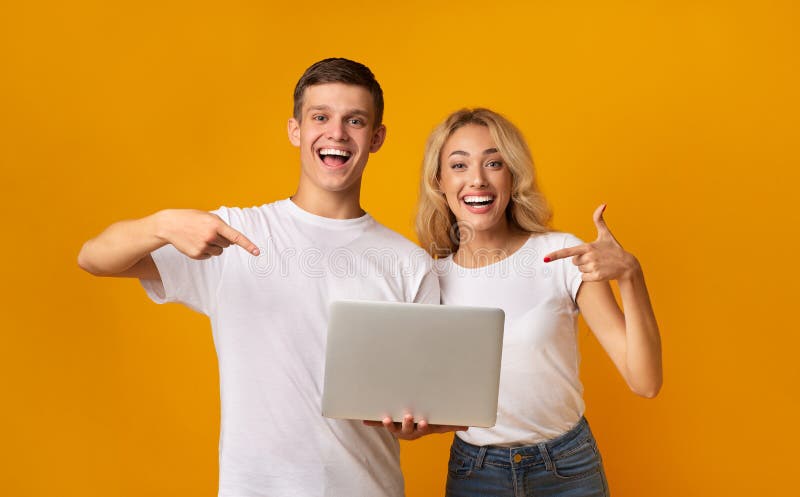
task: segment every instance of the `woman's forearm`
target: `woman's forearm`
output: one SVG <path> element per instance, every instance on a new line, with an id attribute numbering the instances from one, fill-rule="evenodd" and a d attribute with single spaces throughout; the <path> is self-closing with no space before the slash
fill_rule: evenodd
<path id="1" fill-rule="evenodd" d="M 662 382 L 662 361 L 660 333 L 645 282 L 643 272 L 637 260 L 631 271 L 623 278 L 617 279 L 618 282 L 625 320 L 626 338 L 626 365 L 628 376 L 627 380 L 631 389 L 639 395 L 650 398 L 655 397 L 661 388 Z"/>

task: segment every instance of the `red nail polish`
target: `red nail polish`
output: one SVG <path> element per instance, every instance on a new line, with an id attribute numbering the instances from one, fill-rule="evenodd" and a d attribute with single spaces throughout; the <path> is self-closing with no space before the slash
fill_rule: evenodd
<path id="1" fill-rule="evenodd" d="M 552 260 L 548 257 L 544 257 L 544 262 L 547 263 L 551 261 Z"/>

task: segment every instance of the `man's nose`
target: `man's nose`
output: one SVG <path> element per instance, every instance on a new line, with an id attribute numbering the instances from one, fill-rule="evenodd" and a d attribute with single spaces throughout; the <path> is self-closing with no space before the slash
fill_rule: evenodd
<path id="1" fill-rule="evenodd" d="M 330 120 L 328 127 L 328 137 L 333 140 L 338 141 L 346 141 L 348 137 L 344 123 L 340 121 L 336 120 Z"/>

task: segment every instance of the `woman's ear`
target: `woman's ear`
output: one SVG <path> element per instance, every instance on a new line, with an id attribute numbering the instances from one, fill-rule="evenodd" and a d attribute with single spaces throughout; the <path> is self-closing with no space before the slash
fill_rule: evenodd
<path id="1" fill-rule="evenodd" d="M 436 192 L 442 195 L 446 195 L 445 194 L 441 189 L 440 182 L 440 180 L 438 173 L 435 179 L 435 192 Z"/>

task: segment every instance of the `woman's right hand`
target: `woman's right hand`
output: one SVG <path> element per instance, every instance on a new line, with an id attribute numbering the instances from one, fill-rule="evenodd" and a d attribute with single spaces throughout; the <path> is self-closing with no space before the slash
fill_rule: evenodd
<path id="1" fill-rule="evenodd" d="M 593 216 L 598 235 L 596 241 L 555 251 L 546 255 L 544 259 L 546 263 L 572 256 L 572 263 L 579 268 L 584 282 L 593 281 L 629 280 L 642 271 L 637 259 L 623 248 L 613 235 L 603 219 L 603 213 L 607 205 L 603 204 L 596 209 Z"/>
<path id="2" fill-rule="evenodd" d="M 593 215 L 599 236 L 594 242 L 559 250 L 545 256 L 545 262 L 570 257 L 581 272 L 583 282 L 593 282 L 582 284 L 576 299 L 579 308 L 585 319 L 633 392 L 647 398 L 654 398 L 662 386 L 662 367 L 660 334 L 640 264 L 633 255 L 625 251 L 611 233 L 602 217 L 606 205 L 600 205 Z M 620 309 L 608 284 L 609 280 L 617 280 L 624 311 Z"/>

